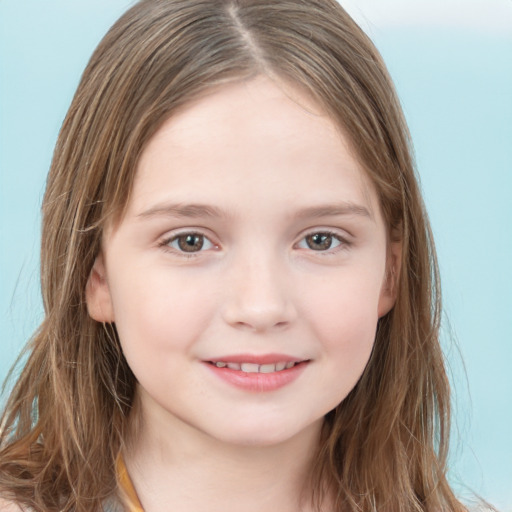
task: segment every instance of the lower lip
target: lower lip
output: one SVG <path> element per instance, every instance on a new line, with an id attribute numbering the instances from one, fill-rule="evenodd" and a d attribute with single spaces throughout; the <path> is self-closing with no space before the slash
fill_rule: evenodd
<path id="1" fill-rule="evenodd" d="M 252 392 L 268 392 L 280 389 L 291 383 L 300 376 L 307 366 L 308 362 L 304 361 L 288 369 L 270 373 L 253 373 L 243 372 L 239 370 L 233 370 L 226 367 L 220 368 L 210 363 L 205 363 L 212 373 L 226 382 L 238 388 Z"/>

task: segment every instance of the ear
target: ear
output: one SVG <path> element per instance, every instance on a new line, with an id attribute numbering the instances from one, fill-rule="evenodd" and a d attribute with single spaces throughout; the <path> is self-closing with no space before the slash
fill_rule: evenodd
<path id="1" fill-rule="evenodd" d="M 114 315 L 113 308 L 109 286 L 106 277 L 106 270 L 103 256 L 100 252 L 96 259 L 89 275 L 86 287 L 86 302 L 89 315 L 95 320 L 99 322 L 107 322 L 109 323 L 114 321 Z"/>
<path id="2" fill-rule="evenodd" d="M 378 306 L 378 317 L 380 318 L 387 314 L 393 307 L 396 301 L 399 287 L 399 278 L 401 266 L 402 254 L 402 241 L 394 241 L 389 244 L 386 266 L 386 272 L 380 295 Z"/>

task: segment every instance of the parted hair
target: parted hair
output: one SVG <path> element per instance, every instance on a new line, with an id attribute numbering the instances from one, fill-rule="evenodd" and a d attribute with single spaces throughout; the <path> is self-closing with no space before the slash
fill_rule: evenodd
<path id="1" fill-rule="evenodd" d="M 66 511 L 91 512 L 102 510 L 106 501 L 119 494 L 115 468 L 117 458 L 126 441 L 134 401 L 135 379 L 123 356 L 114 325 L 100 324 L 89 317 L 85 296 L 86 283 L 99 250 L 105 225 L 121 219 L 129 200 L 138 160 L 146 145 L 165 120 L 192 101 L 222 85 L 263 75 L 302 89 L 341 128 L 378 195 L 390 238 L 402 241 L 401 267 L 393 278 L 398 289 L 395 307 L 379 320 L 373 352 L 362 376 L 347 398 L 325 417 L 322 437 L 308 481 L 309 496 L 320 511 L 326 495 L 333 496 L 336 512 L 433 512 L 466 510 L 453 495 L 446 477 L 450 414 L 449 387 L 439 341 L 440 303 L 438 270 L 430 228 L 416 177 L 408 131 L 395 91 L 383 61 L 371 41 L 335 0 L 142 0 L 125 13 L 106 35 L 90 58 L 60 132 L 48 177 L 42 209 L 41 281 L 45 318 L 27 346 L 20 373 L 2 414 L 0 437 L 0 494 L 38 512 Z"/>

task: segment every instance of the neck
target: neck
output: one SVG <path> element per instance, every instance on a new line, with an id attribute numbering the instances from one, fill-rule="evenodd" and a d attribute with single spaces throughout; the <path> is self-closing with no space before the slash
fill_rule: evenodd
<path id="1" fill-rule="evenodd" d="M 141 417 L 135 433 L 131 438 L 125 458 L 126 466 L 145 512 L 157 512 L 171 510 L 193 512 L 207 510 L 211 512 L 260 512 L 264 510 L 278 510 L 282 512 L 294 512 L 311 510 L 308 497 L 304 491 L 307 487 L 308 474 L 319 440 L 321 425 L 319 421 L 285 442 L 265 446 L 231 443 L 213 438 L 176 418 L 160 415 L 141 407 L 136 413 Z"/>

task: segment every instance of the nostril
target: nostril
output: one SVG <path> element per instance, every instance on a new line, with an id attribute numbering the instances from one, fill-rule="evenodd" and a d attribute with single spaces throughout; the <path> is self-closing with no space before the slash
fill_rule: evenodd
<path id="1" fill-rule="evenodd" d="M 254 283 L 254 276 L 241 284 L 239 283 L 233 288 L 228 291 L 224 305 L 222 315 L 225 321 L 233 327 L 255 331 L 263 331 L 269 329 L 275 329 L 282 330 L 289 326 L 297 316 L 295 307 L 292 298 L 288 296 L 286 288 L 280 287 L 274 282 L 272 286 L 260 280 L 259 283 Z"/>
<path id="2" fill-rule="evenodd" d="M 234 326 L 239 328 L 257 332 L 262 332 L 268 330 L 284 330 L 289 326 L 290 322 L 288 321 L 276 321 L 278 322 L 269 321 L 260 318 L 258 319 L 253 318 L 253 319 L 246 321 L 229 322 Z"/>

